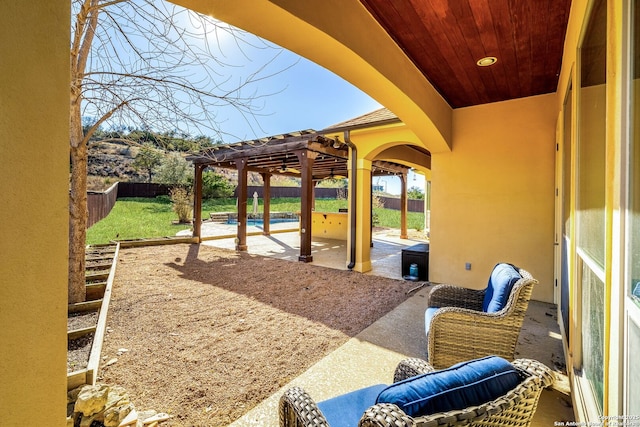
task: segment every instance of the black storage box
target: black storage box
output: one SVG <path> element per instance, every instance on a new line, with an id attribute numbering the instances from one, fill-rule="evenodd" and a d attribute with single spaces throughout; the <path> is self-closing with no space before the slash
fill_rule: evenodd
<path id="1" fill-rule="evenodd" d="M 428 281 L 429 257 L 429 244 L 425 243 L 417 244 L 402 250 L 402 276 L 408 276 L 410 272 L 410 264 L 417 264 L 418 268 L 418 278 L 421 280 Z"/>

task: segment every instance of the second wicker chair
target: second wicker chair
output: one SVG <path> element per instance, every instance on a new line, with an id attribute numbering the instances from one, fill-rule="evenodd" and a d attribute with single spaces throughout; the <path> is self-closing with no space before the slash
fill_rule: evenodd
<path id="1" fill-rule="evenodd" d="M 428 362 L 437 369 L 448 367 L 456 363 L 489 355 L 497 355 L 509 360 L 514 360 L 516 346 L 534 285 L 538 283 L 527 271 L 506 263 L 500 263 L 495 266 L 491 274 L 487 288 L 480 290 L 474 290 L 452 285 L 442 284 L 434 286 L 427 299 L 427 309 L 425 315 L 425 323 L 428 345 Z"/>

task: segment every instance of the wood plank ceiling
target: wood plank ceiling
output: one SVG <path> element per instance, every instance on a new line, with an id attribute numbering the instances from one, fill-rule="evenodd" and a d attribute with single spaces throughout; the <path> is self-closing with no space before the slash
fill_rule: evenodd
<path id="1" fill-rule="evenodd" d="M 561 65 L 565 34 L 572 0 L 359 0 L 368 10 L 449 104 L 453 108 L 457 108 L 555 92 Z M 481 67 L 476 64 L 478 60 L 489 56 L 496 57 L 497 61 L 493 66 Z"/>

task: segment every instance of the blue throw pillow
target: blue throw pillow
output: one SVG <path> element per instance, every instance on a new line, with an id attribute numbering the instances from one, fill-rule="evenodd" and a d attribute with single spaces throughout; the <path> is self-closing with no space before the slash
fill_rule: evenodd
<path id="1" fill-rule="evenodd" d="M 375 404 L 377 395 L 388 385 L 382 384 L 361 389 L 323 401 L 318 403 L 318 407 L 327 420 L 330 427 L 357 427 L 360 419 L 366 410 Z"/>
<path id="2" fill-rule="evenodd" d="M 519 373 L 508 361 L 497 356 L 490 356 L 457 364 L 447 369 L 412 377 L 394 384 L 386 388 L 378 395 L 376 403 L 394 403 L 408 415 L 413 417 L 461 409 L 482 404 L 498 398 L 517 386 L 521 380 Z"/>
<path id="3" fill-rule="evenodd" d="M 491 274 L 483 302 L 482 308 L 484 312 L 491 313 L 497 312 L 504 308 L 509 298 L 512 289 L 515 283 L 522 278 L 515 267 L 509 264 L 502 263 L 495 266 Z"/>

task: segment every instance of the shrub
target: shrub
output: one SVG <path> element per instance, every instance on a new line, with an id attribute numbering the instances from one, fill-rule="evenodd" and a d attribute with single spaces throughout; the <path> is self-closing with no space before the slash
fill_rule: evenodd
<path id="1" fill-rule="evenodd" d="M 384 202 L 380 196 L 376 194 L 373 194 L 372 197 L 372 207 L 375 208 L 384 208 Z"/>
<path id="2" fill-rule="evenodd" d="M 193 207 L 191 194 L 183 187 L 175 187 L 170 190 L 170 195 L 172 203 L 172 207 L 173 211 L 177 214 L 180 223 L 185 223 L 190 222 L 191 219 L 192 205 Z"/>

